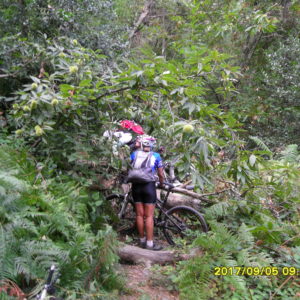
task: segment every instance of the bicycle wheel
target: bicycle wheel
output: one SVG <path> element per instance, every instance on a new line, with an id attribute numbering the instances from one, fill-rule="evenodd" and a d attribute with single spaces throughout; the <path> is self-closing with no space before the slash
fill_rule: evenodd
<path id="1" fill-rule="evenodd" d="M 168 210 L 164 218 L 163 232 L 168 243 L 172 245 L 180 244 L 180 240 L 184 240 L 182 242 L 186 244 L 191 244 L 195 237 L 197 233 L 202 232 L 207 232 L 208 228 L 204 218 L 198 211 L 190 207 L 186 206 L 177 206 Z"/>
<path id="2" fill-rule="evenodd" d="M 132 229 L 134 229 L 135 225 L 135 210 L 129 194 L 127 197 L 130 197 L 125 199 L 125 195 L 119 194 L 112 194 L 108 196 L 107 195 L 106 200 L 110 201 L 111 205 L 110 207 L 112 211 L 111 219 L 115 226 L 114 226 L 118 232 L 125 231 Z"/>

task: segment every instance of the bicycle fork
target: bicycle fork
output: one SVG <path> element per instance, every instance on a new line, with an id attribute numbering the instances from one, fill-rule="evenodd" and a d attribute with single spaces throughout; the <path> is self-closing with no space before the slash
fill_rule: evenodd
<path id="1" fill-rule="evenodd" d="M 125 194 L 124 201 L 123 201 L 121 209 L 119 213 L 118 214 L 118 218 L 121 219 L 122 219 L 128 203 L 129 199 L 129 194 L 127 194 L 129 193 Z"/>
<path id="2" fill-rule="evenodd" d="M 43 289 L 40 295 L 37 296 L 36 299 L 41 300 L 42 300 L 46 299 L 49 289 L 52 283 L 52 279 L 55 269 L 55 265 L 52 265 L 50 269 L 49 274 Z"/>

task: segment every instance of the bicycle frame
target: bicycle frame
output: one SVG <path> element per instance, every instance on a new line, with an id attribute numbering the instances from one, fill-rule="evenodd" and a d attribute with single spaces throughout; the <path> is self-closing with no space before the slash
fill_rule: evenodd
<path id="1" fill-rule="evenodd" d="M 124 195 L 124 201 L 123 201 L 121 209 L 119 213 L 118 214 L 118 218 L 121 219 L 124 217 L 124 213 L 128 204 L 130 200 L 130 197 L 132 197 L 131 193 L 131 189 L 129 192 Z"/>
<path id="2" fill-rule="evenodd" d="M 156 207 L 159 208 L 159 213 L 158 217 L 154 219 L 155 223 L 156 226 L 161 227 L 163 226 L 166 220 L 162 220 L 162 216 L 164 215 L 176 228 L 177 226 L 177 229 L 182 230 L 182 228 L 177 225 L 169 216 L 166 212 L 165 203 L 166 205 L 167 201 L 169 195 L 171 191 L 171 189 L 168 189 L 163 201 L 157 198 Z M 175 217 L 175 218 L 178 222 L 179 219 Z"/>
<path id="3" fill-rule="evenodd" d="M 50 268 L 48 276 L 46 282 L 42 291 L 39 295 L 37 295 L 36 299 L 39 300 L 45 300 L 47 297 L 49 293 L 49 291 L 54 285 L 57 279 L 58 275 L 52 280 L 52 278 L 56 268 L 55 265 L 52 265 Z"/>

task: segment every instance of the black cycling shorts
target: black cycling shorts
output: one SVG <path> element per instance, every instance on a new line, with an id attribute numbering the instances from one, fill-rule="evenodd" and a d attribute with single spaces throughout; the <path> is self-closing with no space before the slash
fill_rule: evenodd
<path id="1" fill-rule="evenodd" d="M 132 195 L 135 203 L 154 204 L 155 204 L 157 199 L 156 192 L 156 183 L 154 182 L 150 182 L 146 183 L 132 183 Z"/>

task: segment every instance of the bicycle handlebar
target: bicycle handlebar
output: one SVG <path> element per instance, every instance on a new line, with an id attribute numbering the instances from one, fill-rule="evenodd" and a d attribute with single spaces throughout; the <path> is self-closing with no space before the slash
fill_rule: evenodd
<path id="1" fill-rule="evenodd" d="M 163 182 L 163 185 L 165 185 L 169 186 L 170 189 L 172 189 L 176 187 L 172 184 L 168 182 Z"/>

